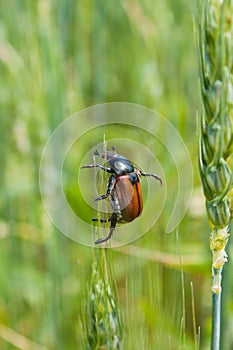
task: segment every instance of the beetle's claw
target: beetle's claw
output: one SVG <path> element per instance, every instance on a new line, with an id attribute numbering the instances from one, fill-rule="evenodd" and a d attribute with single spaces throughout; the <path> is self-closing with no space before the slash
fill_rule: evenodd
<path id="1" fill-rule="evenodd" d="M 106 223 L 112 220 L 110 219 L 112 218 L 108 218 L 108 220 L 100 218 L 101 219 L 96 218 L 92 218 L 93 223 L 94 222 L 96 222 L 100 221 L 102 223 Z"/>
<path id="2" fill-rule="evenodd" d="M 161 186 L 163 183 L 162 179 L 158 176 L 154 174 L 154 177 L 160 182 Z"/>
<path id="3" fill-rule="evenodd" d="M 106 199 L 108 196 L 109 195 L 102 195 L 102 196 L 95 198 L 95 201 Z"/>
<path id="4" fill-rule="evenodd" d="M 99 239 L 95 241 L 95 244 L 100 244 L 108 241 L 111 237 L 115 228 L 111 228 L 109 233 L 106 237 L 102 238 Z"/>
<path id="5" fill-rule="evenodd" d="M 99 239 L 95 241 L 95 244 L 100 244 L 105 242 L 108 241 L 109 238 L 107 237 L 105 238 Z"/>

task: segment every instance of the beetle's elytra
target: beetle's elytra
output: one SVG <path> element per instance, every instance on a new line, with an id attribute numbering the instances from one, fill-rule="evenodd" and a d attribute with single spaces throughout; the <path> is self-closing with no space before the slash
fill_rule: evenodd
<path id="1" fill-rule="evenodd" d="M 143 209 L 143 201 L 140 183 L 140 176 L 152 176 L 162 184 L 161 178 L 157 175 L 152 173 L 150 174 L 145 173 L 134 167 L 128 159 L 116 153 L 115 148 L 111 151 L 106 151 L 101 157 L 107 160 L 107 167 L 99 164 L 89 164 L 80 168 L 92 168 L 97 167 L 111 174 L 109 178 L 106 194 L 94 199 L 97 200 L 101 200 L 110 197 L 110 201 L 113 212 L 108 221 L 111 221 L 110 230 L 107 236 L 96 241 L 95 244 L 99 244 L 108 241 L 111 237 L 114 231 L 117 222 L 130 222 L 139 217 Z M 94 154 L 101 156 L 97 150 Z"/>

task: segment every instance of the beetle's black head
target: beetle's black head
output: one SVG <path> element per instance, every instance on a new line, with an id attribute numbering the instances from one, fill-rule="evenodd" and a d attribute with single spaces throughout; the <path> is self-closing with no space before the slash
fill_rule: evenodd
<path id="1" fill-rule="evenodd" d="M 114 146 L 112 146 L 112 151 L 105 151 L 105 152 L 101 154 L 97 149 L 94 153 L 94 155 L 96 155 L 102 157 L 102 158 L 107 160 L 107 161 L 112 158 L 116 156 L 120 156 L 116 153 L 116 150 Z"/>

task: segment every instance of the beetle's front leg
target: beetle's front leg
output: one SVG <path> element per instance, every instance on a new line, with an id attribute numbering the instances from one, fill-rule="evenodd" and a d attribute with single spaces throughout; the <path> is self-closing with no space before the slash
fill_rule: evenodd
<path id="1" fill-rule="evenodd" d="M 104 242 L 108 241 L 111 237 L 115 229 L 117 221 L 117 213 L 115 212 L 114 211 L 111 217 L 111 224 L 109 234 L 105 237 L 97 240 L 96 239 L 95 244 L 105 243 Z"/>
<path id="2" fill-rule="evenodd" d="M 111 173 L 113 172 L 111 168 L 110 167 L 106 167 L 97 163 L 98 164 L 92 164 L 86 165 L 81 167 L 81 169 L 88 168 L 99 168 L 110 173 Z"/>
<path id="3" fill-rule="evenodd" d="M 106 194 L 99 197 L 95 198 L 95 201 L 102 200 L 108 198 L 108 197 L 111 193 L 114 187 L 115 183 L 116 179 L 115 181 L 115 176 L 113 175 L 111 175 L 109 179 L 108 186 Z"/>
<path id="4" fill-rule="evenodd" d="M 150 174 L 145 173 L 141 171 L 140 170 L 140 175 L 143 176 L 149 176 L 153 177 L 157 180 L 160 181 L 160 182 L 162 186 L 162 179 L 157 175 L 152 173 Z"/>

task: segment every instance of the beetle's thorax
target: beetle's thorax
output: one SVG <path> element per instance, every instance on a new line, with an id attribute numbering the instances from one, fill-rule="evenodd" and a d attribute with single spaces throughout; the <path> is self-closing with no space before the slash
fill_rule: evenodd
<path id="1" fill-rule="evenodd" d="M 134 167 L 128 159 L 114 152 L 107 151 L 102 155 L 106 158 L 109 165 L 112 171 L 112 173 L 116 173 L 114 174 L 119 175 L 127 174 L 133 172 L 134 172 Z"/>

